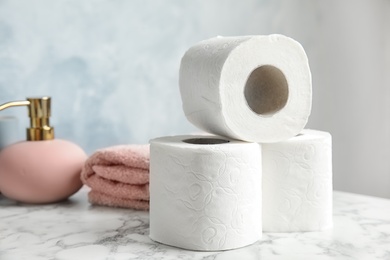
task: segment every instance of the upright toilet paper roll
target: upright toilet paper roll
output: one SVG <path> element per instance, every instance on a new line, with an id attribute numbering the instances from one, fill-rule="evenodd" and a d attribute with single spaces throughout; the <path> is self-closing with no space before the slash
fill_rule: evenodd
<path id="1" fill-rule="evenodd" d="M 303 130 L 300 134 L 286 141 L 272 144 L 265 144 L 262 146 L 263 158 L 263 230 L 269 232 L 283 232 L 316 231 L 323 230 L 332 227 L 332 151 L 331 136 L 329 133 L 312 130 Z"/>
<path id="2" fill-rule="evenodd" d="M 261 238 L 261 193 L 261 149 L 258 143 L 249 143 L 233 140 L 227 140 L 211 136 L 174 136 L 172 137 L 164 137 L 151 140 L 150 169 L 150 237 L 154 240 L 169 245 L 192 250 L 213 251 L 237 248 L 252 244 Z"/>
<path id="3" fill-rule="evenodd" d="M 311 109 L 312 92 L 311 87 L 311 75 L 307 57 L 301 45 L 294 40 L 282 35 L 272 35 L 268 36 L 220 37 L 208 39 L 197 44 L 187 51 L 181 61 L 179 82 L 184 111 L 188 120 L 197 127 L 211 133 L 241 140 L 265 143 L 282 141 L 298 134 L 306 125 Z"/>

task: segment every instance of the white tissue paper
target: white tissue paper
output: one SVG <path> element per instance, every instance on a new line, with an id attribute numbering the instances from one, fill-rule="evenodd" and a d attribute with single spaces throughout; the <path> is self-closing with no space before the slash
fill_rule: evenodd
<path id="1" fill-rule="evenodd" d="M 317 231 L 324 230 L 332 227 L 332 143 L 330 133 L 312 130 L 303 130 L 299 135 L 282 142 L 262 145 L 263 159 L 263 231 L 272 232 L 284 232 Z"/>
<path id="2" fill-rule="evenodd" d="M 311 75 L 307 57 L 304 50 L 300 44 L 294 40 L 282 35 L 263 36 L 217 37 L 202 41 L 189 49 L 183 57 L 181 62 L 179 83 L 184 112 L 188 120 L 197 127 L 210 133 L 228 137 L 235 139 L 263 143 L 277 142 L 293 137 L 303 129 L 307 122 L 311 109 L 312 92 L 311 85 Z"/>
<path id="3" fill-rule="evenodd" d="M 192 250 L 213 251 L 232 249 L 249 245 L 260 239 L 262 234 L 261 225 L 261 159 L 261 149 L 259 144 L 223 139 L 219 137 L 202 135 L 196 136 L 183 136 L 163 137 L 151 140 L 150 169 L 150 237 L 154 240 L 164 244 Z M 215 140 L 224 140 L 230 142 L 224 143 Z M 182 141 L 192 139 L 189 144 Z"/>

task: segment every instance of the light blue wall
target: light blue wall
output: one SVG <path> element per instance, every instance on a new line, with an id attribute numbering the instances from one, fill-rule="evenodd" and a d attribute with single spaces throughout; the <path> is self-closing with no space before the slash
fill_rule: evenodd
<path id="1" fill-rule="evenodd" d="M 334 158 L 334 185 L 336 189 L 381 196 L 390 197 L 390 67 L 390 1 L 386 0 L 217 0 L 211 1 L 105 0 L 0 0 L 0 103 L 29 96 L 50 95 L 53 99 L 53 113 L 52 122 L 56 129 L 56 137 L 74 141 L 84 148 L 89 154 L 98 148 L 117 144 L 136 143 L 147 143 L 149 139 L 160 136 L 194 132 L 198 131 L 188 123 L 182 111 L 178 85 L 178 73 L 181 57 L 188 48 L 198 41 L 218 35 L 237 35 L 281 33 L 294 38 L 303 44 L 309 58 L 313 77 L 313 108 L 308 127 L 331 132 L 333 136 Z M 28 124 L 26 109 L 17 107 L 11 111 L 2 111 L 0 115 L 16 115 L 21 118 L 20 136 L 24 135 L 24 128 Z"/>
<path id="2" fill-rule="evenodd" d="M 186 120 L 182 111 L 178 85 L 178 73 L 181 57 L 190 46 L 200 40 L 218 35 L 264 34 L 273 32 L 273 15 L 278 8 L 279 3 L 271 1 L 155 1 L 148 0 L 130 1 L 82 1 L 76 0 L 56 1 L 46 0 L 32 1 L 9 0 L 0 2 L 0 102 L 23 98 L 27 96 L 50 95 L 53 99 L 53 111 L 52 122 L 55 127 L 57 137 L 72 140 L 79 144 L 89 153 L 100 147 L 124 143 L 146 143 L 152 137 L 197 131 Z M 21 117 L 26 117 L 25 109 L 18 108 L 24 112 L 8 111 L 1 114 L 16 114 Z M 26 118 L 20 125 L 25 126 L 29 123 Z"/>

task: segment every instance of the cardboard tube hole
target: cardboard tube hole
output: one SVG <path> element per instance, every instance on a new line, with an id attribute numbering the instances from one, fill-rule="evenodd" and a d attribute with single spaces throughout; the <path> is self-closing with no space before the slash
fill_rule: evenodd
<path id="1" fill-rule="evenodd" d="M 183 142 L 191 144 L 204 145 L 209 145 L 222 144 L 227 143 L 230 141 L 228 140 L 221 139 L 215 138 L 193 138 L 191 139 L 187 139 L 183 140 Z"/>
<path id="2" fill-rule="evenodd" d="M 289 93 L 288 84 L 286 78 L 281 70 L 273 66 L 269 65 L 265 65 L 255 69 L 250 75 L 247 81 L 245 86 L 244 93 L 247 103 L 251 110 L 257 114 L 262 115 L 270 115 L 274 114 L 283 108 L 286 104 L 288 99 Z"/>

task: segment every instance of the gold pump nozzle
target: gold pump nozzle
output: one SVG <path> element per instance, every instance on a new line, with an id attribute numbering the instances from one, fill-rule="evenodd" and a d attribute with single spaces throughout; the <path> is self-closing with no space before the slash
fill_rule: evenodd
<path id="1" fill-rule="evenodd" d="M 10 102 L 0 105 L 0 111 L 7 108 L 17 106 L 27 106 L 30 119 L 30 127 L 26 129 L 27 136 L 27 140 L 32 141 L 46 140 L 50 140 L 54 139 L 54 128 L 50 126 L 49 119 L 51 115 L 51 97 L 40 97 L 38 98 L 27 98 L 27 100 L 19 101 L 14 101 Z"/>

